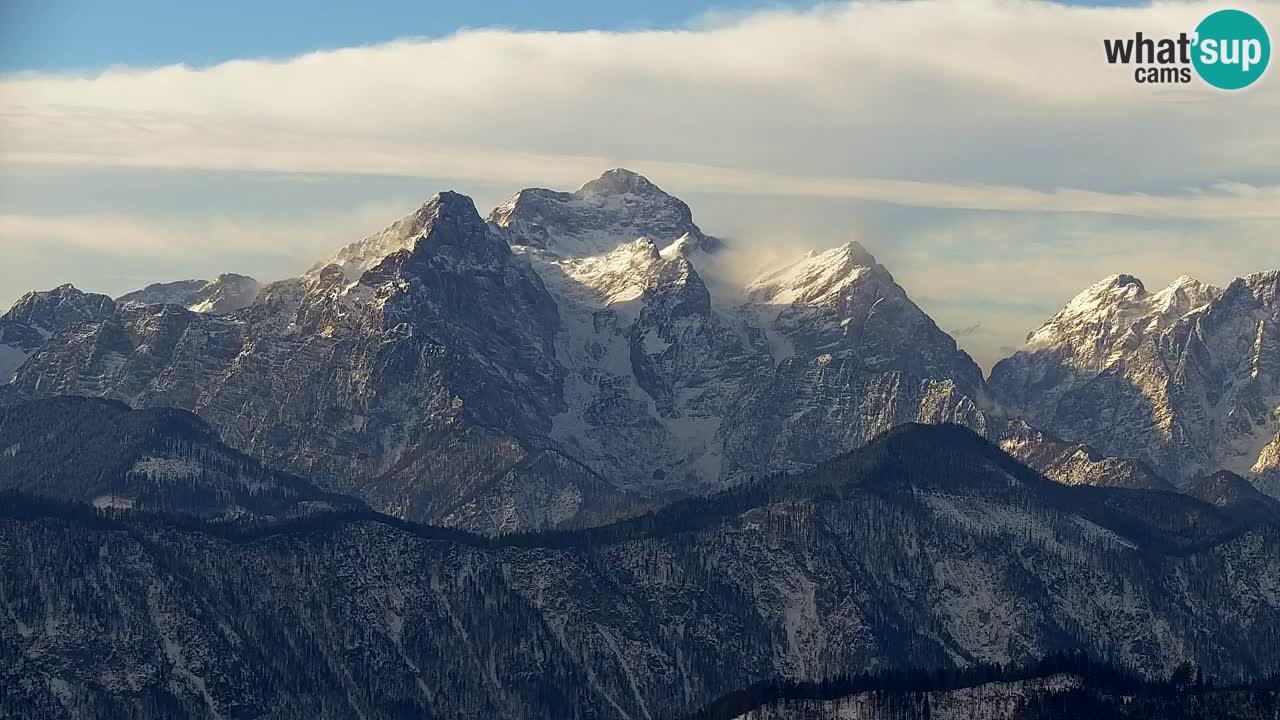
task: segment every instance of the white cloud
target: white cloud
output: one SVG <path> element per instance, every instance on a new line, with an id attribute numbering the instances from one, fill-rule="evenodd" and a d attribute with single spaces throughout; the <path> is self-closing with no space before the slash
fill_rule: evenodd
<path id="1" fill-rule="evenodd" d="M 1111 213 L 1161 217 L 1277 217 L 1277 154 L 1258 151 L 1280 145 L 1280 124 L 1262 122 L 1280 103 L 1280 84 L 1269 78 L 1250 91 L 1226 96 L 1203 87 L 1142 86 L 1103 58 L 1102 39 L 1134 33 L 1171 34 L 1190 29 L 1214 6 L 1201 3 L 1163 3 L 1141 8 L 1091 8 L 1009 0 L 941 0 L 937 2 L 858 2 L 802 12 L 771 11 L 700 23 L 692 30 L 558 33 L 485 30 L 309 54 L 283 61 L 241 60 L 210 67 L 119 68 L 92 75 L 20 74 L 0 79 L 0 162 L 109 166 L 439 176 L 568 186 L 611 165 L 635 166 L 677 189 L 848 197 L 917 206 Z M 1236 184 L 1207 192 L 1172 192 L 1181 187 L 1209 188 L 1224 180 Z M 1280 5 L 1268 2 L 1255 8 L 1264 19 Z"/>
<path id="2" fill-rule="evenodd" d="M 310 54 L 285 60 L 242 60 L 209 67 L 116 68 L 85 75 L 34 73 L 0 76 L 0 175 L 21 165 L 71 174 L 103 167 L 175 172 L 214 170 L 361 176 L 454 177 L 461 188 L 574 187 L 612 165 L 640 170 L 677 195 L 700 195 L 693 208 L 707 231 L 734 235 L 760 255 L 861 237 L 944 327 L 971 329 L 961 341 L 987 363 L 1077 291 L 1111 272 L 1135 272 L 1154 286 L 1185 272 L 1216 282 L 1271 264 L 1280 213 L 1280 81 L 1274 71 L 1247 92 L 1221 93 L 1202 86 L 1145 86 L 1103 58 L 1103 38 L 1188 32 L 1218 4 L 1170 2 L 1130 8 L 1091 8 L 1012 0 L 835 3 L 810 11 L 772 11 L 703 18 L 686 30 L 558 33 L 481 30 Z M 144 265 L 185 276 L 193 266 L 254 272 L 244 260 L 256 254 L 267 274 L 289 271 L 404 214 L 402 205 L 326 204 L 304 209 L 282 205 L 267 219 L 235 215 L 227 196 L 212 197 L 203 218 L 176 213 L 142 198 L 115 213 L 90 212 L 69 192 L 60 214 L 0 204 L 0 250 L 43 271 L 0 268 L 0 296 L 51 283 L 70 266 L 87 279 L 102 269 L 74 266 L 76 256 L 176 259 Z M 915 212 L 929 221 L 869 231 L 832 208 L 840 204 Z M 1280 28 L 1280 2 L 1244 3 L 1273 28 Z M 141 281 L 137 264 L 117 289 Z"/>
<path id="3" fill-rule="evenodd" d="M 292 217 L 246 218 L 216 214 L 198 217 L 110 212 L 69 213 L 58 215 L 0 213 L 0 307 L 7 307 L 30 289 L 43 289 L 69 282 L 84 290 L 119 295 L 153 282 L 213 277 L 223 272 L 241 272 L 269 281 L 298 275 L 318 259 L 406 214 L 411 208 L 394 202 L 346 208 L 318 209 Z"/>
<path id="4" fill-rule="evenodd" d="M 119 213 L 72 213 L 60 215 L 38 215 L 0 213 L 0 248 L 7 252 L 47 250 L 55 247 L 88 250 L 100 254 L 126 257 L 137 255 L 197 257 L 249 251 L 305 263 L 388 224 L 389 220 L 405 215 L 411 208 L 391 203 L 365 206 L 290 219 L 246 219 L 224 216 L 193 218 L 143 216 Z"/>
<path id="5" fill-rule="evenodd" d="M 1136 275 L 1154 292 L 1184 274 L 1224 288 L 1233 278 L 1268 269 L 1280 269 L 1277 236 L 1280 226 L 1273 222 L 1241 221 L 1198 223 L 1192 226 L 1136 220 L 1118 224 L 1107 217 L 1040 214 L 1010 216 L 998 213 L 949 214 L 940 223 L 892 237 L 876 237 L 866 243 L 916 301 L 944 328 L 962 328 L 981 321 L 980 328 L 956 340 L 986 368 L 1021 345 L 1027 333 L 1040 325 L 1074 296 L 1105 276 L 1120 273 Z"/>

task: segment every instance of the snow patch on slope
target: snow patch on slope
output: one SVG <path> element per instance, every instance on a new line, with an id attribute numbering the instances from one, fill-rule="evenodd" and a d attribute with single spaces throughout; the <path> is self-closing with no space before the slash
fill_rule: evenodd
<path id="1" fill-rule="evenodd" d="M 135 506 L 135 500 L 131 498 L 114 494 L 98 496 L 92 499 L 91 504 L 95 509 L 133 510 Z"/>
<path id="2" fill-rule="evenodd" d="M 1082 517 L 1078 516 L 1073 516 L 1072 520 L 1083 529 L 1089 537 L 1104 539 L 1124 547 L 1131 549 L 1138 549 L 1137 545 L 1129 541 L 1112 531 Z"/>
<path id="3" fill-rule="evenodd" d="M 557 360 L 568 371 L 564 386 L 565 411 L 553 417 L 551 435 L 568 453 L 624 485 L 678 483 L 683 479 L 675 473 L 691 472 L 704 481 L 719 478 L 721 452 L 716 438 L 722 419 L 719 413 L 705 410 L 710 400 L 725 401 L 736 390 L 710 382 L 696 388 L 674 387 L 670 410 L 664 411 L 642 385 L 637 375 L 635 351 L 662 358 L 683 338 L 697 334 L 702 316 L 680 318 L 670 325 L 648 327 L 642 334 L 634 329 L 642 314 L 663 293 L 677 293 L 693 272 L 686 258 L 676 252 L 664 256 L 653 241 L 643 236 L 603 254 L 584 257 L 566 257 L 534 247 L 516 246 L 512 251 L 528 260 L 558 304 L 562 328 L 556 339 Z"/>
<path id="4" fill-rule="evenodd" d="M 838 300 L 842 294 L 875 266 L 875 259 L 859 244 L 855 242 L 821 253 L 810 253 L 804 258 L 779 270 L 767 273 L 748 284 L 745 291 L 751 303 L 785 306 L 794 304 L 824 305 Z"/>
<path id="5" fill-rule="evenodd" d="M 192 459 L 172 457 L 147 457 L 139 460 L 133 465 L 131 472 L 146 475 L 156 481 L 163 482 L 169 482 L 187 480 L 199 477 L 203 470 L 201 464 Z"/>
<path id="6" fill-rule="evenodd" d="M 30 354 L 17 347 L 5 344 L 0 344 L 0 385 L 12 381 L 17 371 L 26 361 Z"/>

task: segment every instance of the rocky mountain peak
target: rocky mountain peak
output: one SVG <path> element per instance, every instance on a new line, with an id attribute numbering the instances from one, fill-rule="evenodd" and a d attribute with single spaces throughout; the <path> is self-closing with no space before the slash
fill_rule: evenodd
<path id="1" fill-rule="evenodd" d="M 1130 275 L 1120 274 L 1108 277 L 1080 293 L 1046 323 L 1028 336 L 1028 349 L 1065 348 L 1083 363 L 1095 367 L 1105 366 L 1116 352 L 1152 333 L 1165 330 L 1184 316 L 1217 298 L 1223 291 L 1187 276 L 1180 277 L 1158 292 L 1150 293 L 1139 279 Z"/>
<path id="2" fill-rule="evenodd" d="M 232 273 L 226 273 L 220 275 L 203 290 L 200 302 L 187 306 L 194 311 L 215 314 L 222 314 L 240 310 L 251 305 L 261 290 L 261 284 L 253 277 Z"/>
<path id="3" fill-rule="evenodd" d="M 1133 287 L 1140 293 L 1145 293 L 1145 287 L 1141 280 L 1134 276 L 1122 273 L 1112 276 L 1103 282 L 1118 288 Z"/>
<path id="4" fill-rule="evenodd" d="M 1280 502 L 1260 491 L 1245 478 L 1235 473 L 1223 470 L 1191 480 L 1183 488 L 1185 493 L 1221 508 L 1231 508 L 1236 514 L 1269 516 L 1273 519 L 1280 518 Z"/>
<path id="5" fill-rule="evenodd" d="M 1150 304 L 1157 315 L 1166 318 L 1179 318 L 1196 309 L 1205 305 L 1221 294 L 1221 290 L 1184 274 L 1176 279 L 1165 288 L 1152 295 L 1150 299 Z"/>
<path id="6" fill-rule="evenodd" d="M 1146 296 L 1147 292 L 1145 285 L 1141 280 L 1132 275 L 1122 273 L 1109 276 L 1089 287 L 1074 298 L 1069 305 L 1102 302 L 1114 302 L 1122 300 L 1133 300 L 1140 299 Z"/>
<path id="7" fill-rule="evenodd" d="M 49 331 L 68 322 L 99 319 L 108 315 L 114 310 L 115 304 L 108 296 L 82 292 L 69 282 L 47 291 L 28 292 L 7 312 L 0 319 L 4 321 L 23 323 L 40 330 Z"/>
<path id="8" fill-rule="evenodd" d="M 610 255 L 625 256 L 638 255 L 653 261 L 658 261 L 663 258 L 656 243 L 651 239 L 647 237 L 640 237 L 633 241 L 619 245 L 618 248 L 611 252 Z"/>
<path id="9" fill-rule="evenodd" d="M 470 197 L 453 191 L 439 192 L 427 201 L 418 212 L 424 223 L 432 223 L 443 220 L 460 223 L 472 228 L 477 228 L 483 225 L 483 221 Z"/>
<path id="10" fill-rule="evenodd" d="M 668 194 L 644 177 L 626 170 L 614 169 L 571 193 L 538 188 L 522 190 L 490 214 L 489 222 L 502 231 L 511 245 L 527 246 L 565 257 L 580 257 L 607 253 L 622 243 L 648 236 L 661 250 L 684 236 L 688 242 L 710 251 L 716 240 L 707 236 L 693 223 L 691 210 L 684 202 Z"/>
<path id="11" fill-rule="evenodd" d="M 472 244 L 480 246 L 486 253 L 501 252 L 499 239 L 491 237 L 471 198 L 452 191 L 437 193 L 412 213 L 397 221 L 383 230 L 345 247 L 313 266 L 311 272 L 316 272 L 328 265 L 338 265 L 350 281 L 358 279 L 362 274 L 378 265 L 387 257 L 401 251 L 412 250 L 423 237 L 431 237 L 433 241 L 462 247 Z"/>
<path id="12" fill-rule="evenodd" d="M 232 284 L 233 283 L 245 283 L 254 280 L 252 277 L 236 273 L 220 273 L 215 280 L 217 282 Z"/>
<path id="13" fill-rule="evenodd" d="M 645 196 L 669 196 L 644 176 L 623 168 L 615 168 L 606 171 L 598 178 L 584 184 L 575 194 L 582 197 L 630 194 Z"/>
<path id="14" fill-rule="evenodd" d="M 262 287 L 254 278 L 233 273 L 223 273 L 213 281 L 193 280 L 151 284 L 142 289 L 117 297 L 116 302 L 123 306 L 168 304 L 179 305 L 196 312 L 218 315 L 240 310 L 252 304 Z"/>
<path id="15" fill-rule="evenodd" d="M 1048 322 L 1046 326 L 1073 322 L 1094 320 L 1116 309 L 1129 306 L 1146 298 L 1148 294 L 1143 283 L 1135 277 L 1125 274 L 1118 274 L 1107 277 L 1091 286 L 1071 299 L 1063 309 Z"/>
<path id="16" fill-rule="evenodd" d="M 420 211 L 426 218 L 418 238 L 431 244 L 448 245 L 470 253 L 481 255 L 487 258 L 509 254 L 509 249 L 503 241 L 494 235 L 477 210 L 470 197 L 453 192 L 442 192 L 431 199 Z"/>
<path id="17" fill-rule="evenodd" d="M 859 242 L 852 242 L 821 253 L 811 253 L 799 261 L 775 271 L 767 272 L 747 285 L 747 295 L 752 302 L 774 304 L 825 304 L 835 299 L 865 276 L 873 274 L 892 283 L 892 277 Z"/>
<path id="18" fill-rule="evenodd" d="M 1246 287 L 1261 306 L 1274 309 L 1280 308 L 1280 269 L 1248 275 L 1236 281 Z"/>
<path id="19" fill-rule="evenodd" d="M 874 256 L 860 243 L 856 241 L 850 241 L 839 248 L 839 257 L 843 258 L 846 262 L 851 263 L 857 266 L 874 268 L 878 266 L 878 263 Z"/>
<path id="20" fill-rule="evenodd" d="M 687 233 L 669 245 L 661 250 L 661 256 L 668 258 L 683 258 L 691 261 L 700 254 L 705 256 L 705 250 L 700 245 L 697 240 Z"/>
<path id="21" fill-rule="evenodd" d="M 743 312 L 762 328 L 770 355 L 779 366 L 793 359 L 802 363 L 819 362 L 824 368 L 833 358 L 848 362 L 847 367 L 860 372 L 904 372 L 907 376 L 948 382 L 962 394 L 975 398 L 982 387 L 982 372 L 970 357 L 915 304 L 887 270 L 859 243 L 853 242 L 810 256 L 764 275 L 747 285 Z"/>

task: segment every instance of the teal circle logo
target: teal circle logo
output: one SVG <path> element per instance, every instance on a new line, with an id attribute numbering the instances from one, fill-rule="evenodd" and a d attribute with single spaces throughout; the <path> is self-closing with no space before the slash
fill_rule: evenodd
<path id="1" fill-rule="evenodd" d="M 1231 9 L 1217 11 L 1204 18 L 1196 28 L 1197 37 L 1192 62 L 1199 76 L 1211 86 L 1225 90 L 1238 90 L 1249 86 L 1259 79 L 1265 71 L 1270 58 L 1270 42 L 1265 28 L 1254 16 L 1244 11 Z"/>

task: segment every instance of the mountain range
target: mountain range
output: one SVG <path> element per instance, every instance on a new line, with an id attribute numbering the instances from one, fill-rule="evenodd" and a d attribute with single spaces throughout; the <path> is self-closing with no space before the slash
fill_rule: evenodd
<path id="1" fill-rule="evenodd" d="M 1084 291 L 985 374 L 858 242 L 793 259 L 734 286 L 735 242 L 703 233 L 686 204 L 635 173 L 613 169 L 574 192 L 525 189 L 483 218 L 469 198 L 445 191 L 383 230 L 334 251 L 297 277 L 265 284 L 240 275 L 156 284 L 114 299 L 67 286 L 27 294 L 0 319 L 0 717 L 209 717 L 214 718 L 489 717 L 682 718 L 751 689 L 858 675 L 1034 664 L 1061 652 L 1081 652 L 1151 680 L 1192 665 L 1227 682 L 1259 680 L 1280 670 L 1280 274 L 1262 271 L 1218 289 L 1184 277 L 1154 294 L 1133 276 L 1115 275 Z M 845 694 L 800 707 L 762 701 L 743 717 L 971 717 L 973 707 L 1061 707 L 1121 713 L 1168 699 L 1158 692 L 1131 702 L 1060 673 L 997 684 L 931 686 L 914 695 Z M 1233 713 L 1258 709 L 1252 691 L 1204 697 Z"/>
<path id="2" fill-rule="evenodd" d="M 300 277 L 263 285 L 242 276 L 154 285 L 114 300 L 66 286 L 25 296 L 0 321 L 0 403 L 70 394 L 112 398 L 140 408 L 174 407 L 198 414 L 232 448 L 396 516 L 494 533 L 598 523 L 684 495 L 710 492 L 762 474 L 807 469 L 906 422 L 963 424 L 1060 482 L 1156 488 L 1178 487 L 1221 470 L 1235 472 L 1270 494 L 1280 491 L 1280 323 L 1276 273 L 1260 273 L 1219 290 L 1185 278 L 1152 295 L 1132 276 L 1115 276 L 1089 289 L 1028 338 L 1028 347 L 996 365 L 989 378 L 857 242 L 765 270 L 742 288 L 707 283 L 733 261 L 734 244 L 703 233 L 686 204 L 635 173 L 613 169 L 575 192 L 524 189 L 483 219 L 467 197 L 446 191 L 385 229 L 335 252 Z"/>
<path id="3" fill-rule="evenodd" d="M 1158 292 L 1150 293 L 1138 279 L 1125 275 L 1112 276 L 1084 291 L 1028 338 L 1028 347 L 993 367 L 989 392 L 1007 411 L 1057 435 L 1084 440 L 1103 454 L 1141 460 L 1175 485 L 1222 469 L 1255 478 L 1260 488 L 1276 494 L 1280 484 L 1280 272 L 1269 271 L 1237 279 L 1223 290 L 1184 276 Z"/>

